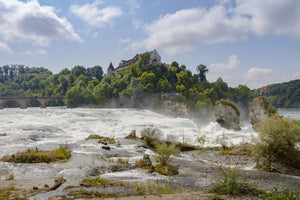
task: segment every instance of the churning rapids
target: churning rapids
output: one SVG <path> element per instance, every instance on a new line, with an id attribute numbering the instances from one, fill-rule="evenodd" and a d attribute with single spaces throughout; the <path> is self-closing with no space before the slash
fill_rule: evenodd
<path id="1" fill-rule="evenodd" d="M 144 153 L 154 154 L 152 151 L 142 148 L 140 141 L 129 141 L 124 139 L 132 130 L 136 130 L 137 136 L 140 136 L 141 130 L 150 126 L 156 127 L 159 131 L 159 135 L 161 139 L 172 140 L 197 145 L 199 145 L 197 138 L 205 136 L 206 140 L 205 146 L 218 146 L 217 138 L 225 134 L 229 144 L 237 144 L 241 142 L 250 142 L 252 137 L 256 137 L 257 133 L 252 129 L 249 123 L 244 122 L 241 131 L 226 130 L 220 127 L 217 123 L 213 122 L 201 127 L 197 126 L 192 120 L 185 118 L 177 118 L 163 115 L 147 110 L 123 109 L 87 109 L 83 108 L 73 109 L 68 109 L 61 107 L 54 107 L 45 109 L 35 108 L 22 109 L 16 108 L 12 108 L 0 110 L 0 117 L 1 121 L 0 132 L 8 135 L 0 137 L 0 158 L 20 151 L 24 151 L 30 148 L 37 148 L 47 150 L 58 148 L 60 144 L 68 144 L 71 150 L 72 154 L 71 160 L 65 163 L 42 164 L 20 164 L 0 162 L 0 181 L 7 179 L 8 174 L 13 174 L 15 179 L 36 179 L 62 176 L 68 180 L 77 180 L 93 174 L 92 169 L 99 166 L 104 165 L 100 158 L 111 154 L 115 157 L 125 157 L 129 159 L 129 163 L 134 163 L 136 160 L 141 159 Z M 120 178 L 141 180 L 142 179 L 154 179 L 159 176 L 147 175 L 140 170 L 136 169 L 115 173 L 102 173 L 104 177 L 112 178 L 116 177 Z M 97 143 L 97 141 L 85 140 L 90 134 L 96 134 L 108 137 L 114 137 L 116 141 L 120 141 L 121 146 L 113 145 L 111 151 L 101 149 L 102 145 Z M 279 111 L 282 115 L 300 119 L 300 110 L 287 110 L 281 109 Z M 187 155 L 183 155 L 179 158 L 184 161 L 192 161 L 192 156 Z"/>

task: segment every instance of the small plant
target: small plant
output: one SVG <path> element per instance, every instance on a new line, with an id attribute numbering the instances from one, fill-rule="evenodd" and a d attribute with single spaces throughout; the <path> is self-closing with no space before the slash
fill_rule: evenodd
<path id="1" fill-rule="evenodd" d="M 200 145 L 200 147 L 204 147 L 205 144 L 207 140 L 205 135 L 199 137 L 198 136 L 197 141 Z"/>
<path id="2" fill-rule="evenodd" d="M 226 154 L 228 150 L 228 137 L 224 135 L 226 134 L 223 132 L 222 137 L 217 137 L 216 142 L 217 144 L 218 142 L 221 146 L 222 147 L 222 151 L 219 153 L 224 154 Z"/>
<path id="3" fill-rule="evenodd" d="M 7 136 L 7 134 L 5 133 L 0 133 L 0 136 Z"/>
<path id="4" fill-rule="evenodd" d="M 84 140 L 97 139 L 98 139 L 98 143 L 104 144 L 105 145 L 110 144 L 114 144 L 116 143 L 114 138 L 106 137 L 98 135 L 90 135 L 89 137 Z"/>
<path id="5" fill-rule="evenodd" d="M 123 164 L 128 164 L 129 162 L 130 161 L 123 159 L 119 158 L 118 157 L 117 162 Z"/>

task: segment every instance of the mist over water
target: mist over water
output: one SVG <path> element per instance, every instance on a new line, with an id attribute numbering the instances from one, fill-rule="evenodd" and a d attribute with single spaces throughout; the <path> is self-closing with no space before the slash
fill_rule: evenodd
<path id="1" fill-rule="evenodd" d="M 0 117 L 1 121 L 0 132 L 8 135 L 0 137 L 0 157 L 33 148 L 49 150 L 58 148 L 60 144 L 68 144 L 72 152 L 72 157 L 69 162 L 62 164 L 37 164 L 33 165 L 8 163 L 0 162 L 0 180 L 5 179 L 5 173 L 13 172 L 16 179 L 36 178 L 53 177 L 57 175 L 74 177 L 74 174 L 85 177 L 81 170 L 90 168 L 87 163 L 92 162 L 90 165 L 98 165 L 91 157 L 97 155 L 104 155 L 101 145 L 94 141 L 86 141 L 85 138 L 92 134 L 96 134 L 108 137 L 114 137 L 117 141 L 122 140 L 122 145 L 120 151 L 132 152 L 133 156 L 140 157 L 142 156 L 144 149 L 138 149 L 138 145 L 131 142 L 127 144 L 124 139 L 132 130 L 136 130 L 137 135 L 139 138 L 142 129 L 152 126 L 159 129 L 159 138 L 199 145 L 198 138 L 205 136 L 206 140 L 205 146 L 219 146 L 217 139 L 225 135 L 228 145 L 238 144 L 241 142 L 248 142 L 257 135 L 248 122 L 242 122 L 242 129 L 239 131 L 227 130 L 221 127 L 215 122 L 200 126 L 196 124 L 191 120 L 186 118 L 177 118 L 163 115 L 147 110 L 123 109 L 91 109 L 85 108 L 67 109 L 63 107 L 54 107 L 45 109 L 35 108 L 22 109 L 16 108 L 6 108 L 0 111 Z M 280 109 L 279 112 L 285 116 L 289 116 L 295 118 L 300 119 L 300 110 L 292 110 Z"/>

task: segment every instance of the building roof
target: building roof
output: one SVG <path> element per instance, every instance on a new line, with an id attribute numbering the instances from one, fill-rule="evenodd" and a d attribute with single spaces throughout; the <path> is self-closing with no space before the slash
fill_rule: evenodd
<path id="1" fill-rule="evenodd" d="M 125 66 L 129 66 L 129 65 L 137 63 L 139 59 L 139 54 L 136 55 L 136 56 L 129 60 L 122 60 L 117 68 L 117 69 L 125 67 Z"/>
<path id="2" fill-rule="evenodd" d="M 114 67 L 111 61 L 110 64 L 108 68 L 109 69 L 114 70 Z"/>

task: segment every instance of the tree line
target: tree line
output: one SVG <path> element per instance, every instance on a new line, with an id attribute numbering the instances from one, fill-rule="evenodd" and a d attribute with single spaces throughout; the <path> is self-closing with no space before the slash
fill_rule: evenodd
<path id="1" fill-rule="evenodd" d="M 55 74 L 48 70 L 42 67 L 37 68 L 33 67 L 31 68 L 20 66 L 16 74 L 16 69 L 0 68 L 0 96 L 56 96 L 60 95 L 64 96 L 64 104 L 70 107 L 91 106 L 102 107 L 106 106 L 117 107 L 135 107 L 137 108 L 150 106 L 154 104 L 158 104 L 166 98 L 186 103 L 188 106 L 199 109 L 204 109 L 213 108 L 216 102 L 221 99 L 228 99 L 234 101 L 240 106 L 249 107 L 249 106 L 256 94 L 245 85 L 240 85 L 234 88 L 228 86 L 220 77 L 214 82 L 210 82 L 206 80 L 206 74 L 209 72 L 206 66 L 202 64 L 196 67 L 196 73 L 194 74 L 183 65 L 179 65 L 176 61 L 172 62 L 170 66 L 163 64 L 155 66 L 149 66 L 150 56 L 147 52 L 140 55 L 139 63 L 133 64 L 123 70 L 109 76 L 104 74 L 101 66 L 96 66 L 88 68 L 79 65 L 74 67 L 70 70 L 66 68 Z"/>
<path id="2" fill-rule="evenodd" d="M 300 80 L 298 79 L 299 80 L 294 80 L 287 82 L 275 84 L 270 85 L 266 86 L 266 90 L 263 90 L 263 88 L 258 88 L 258 93 L 268 96 L 269 99 L 271 103 L 274 107 L 281 108 L 300 108 Z"/>

